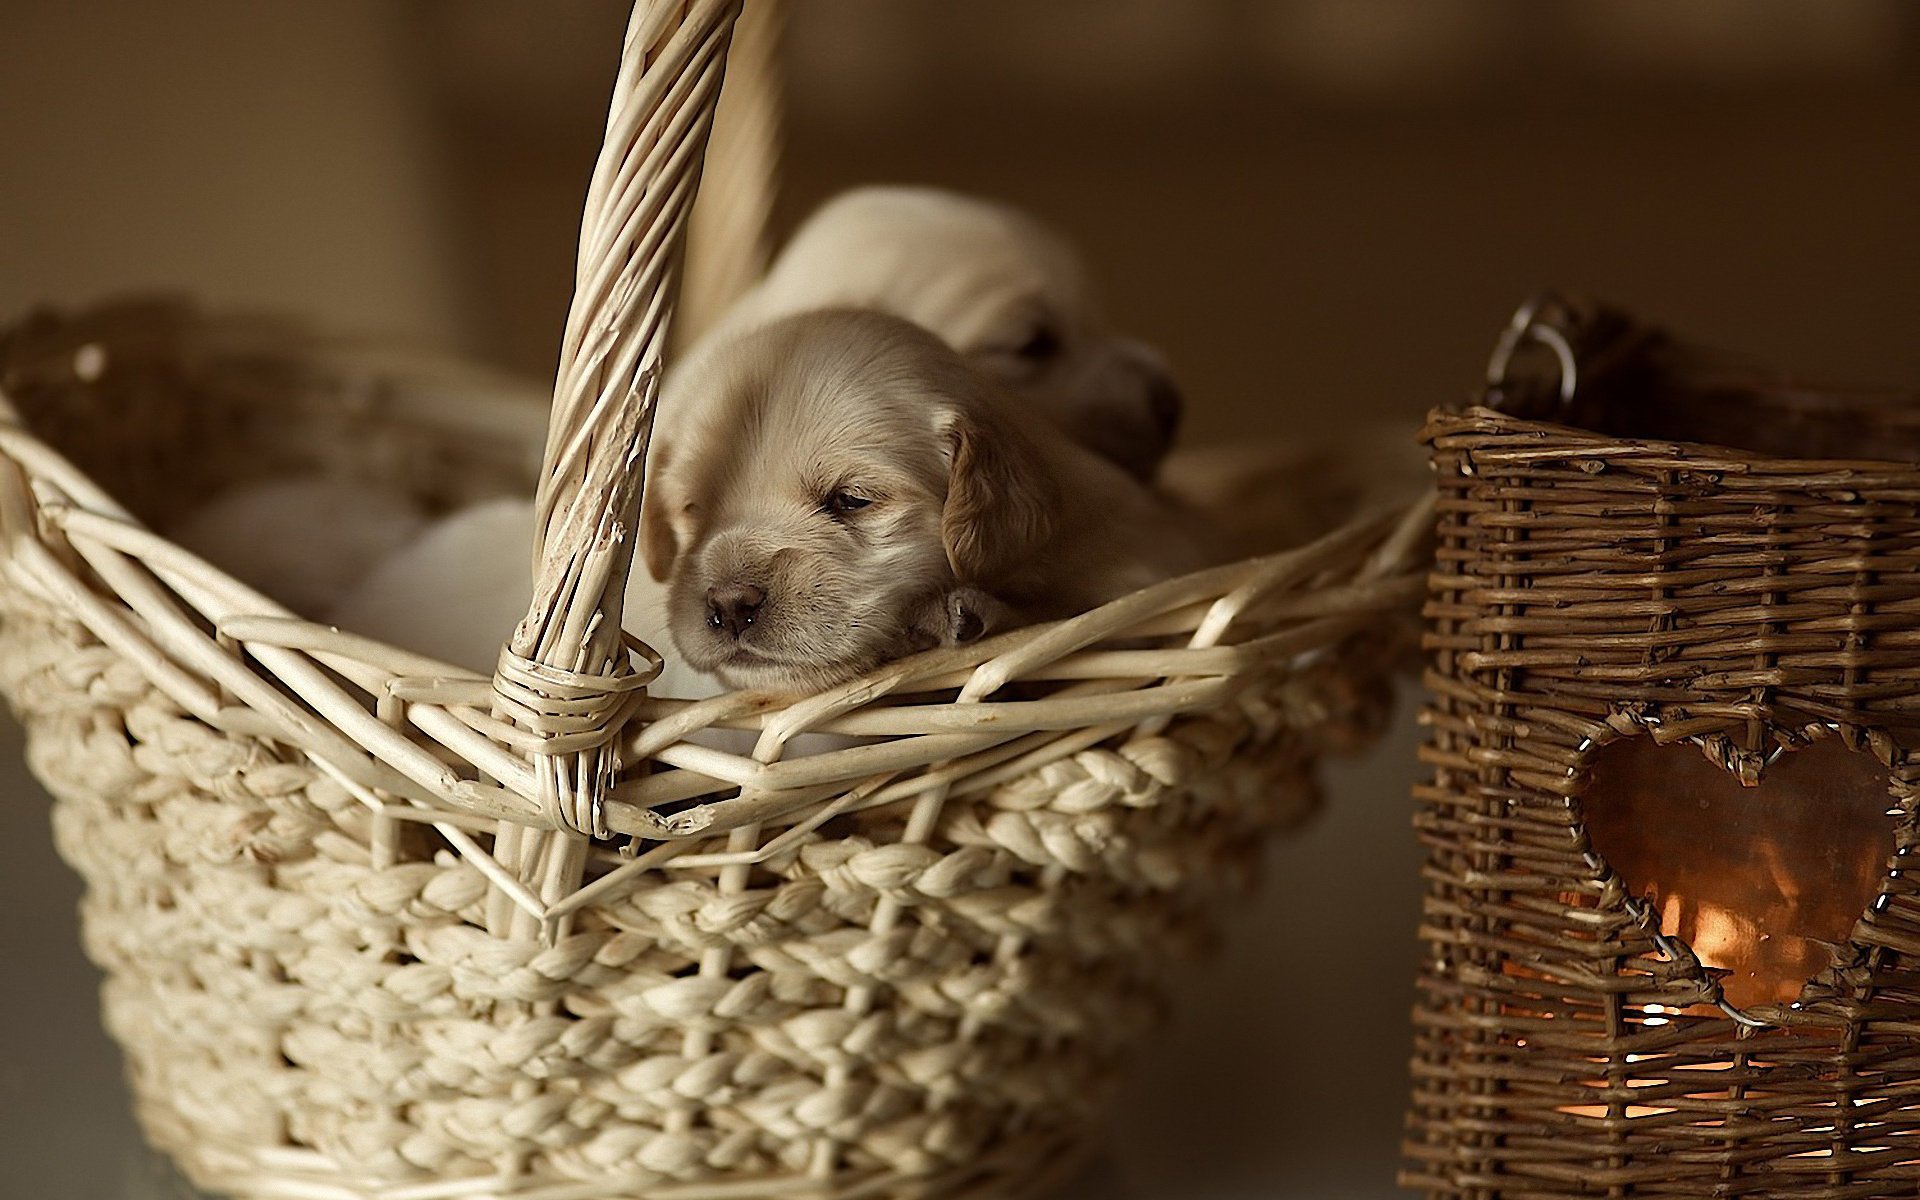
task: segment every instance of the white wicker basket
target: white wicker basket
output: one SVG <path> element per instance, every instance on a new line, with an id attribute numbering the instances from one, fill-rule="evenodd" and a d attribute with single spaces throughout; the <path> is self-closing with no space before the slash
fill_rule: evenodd
<path id="1" fill-rule="evenodd" d="M 1021 1195 L 1069 1167 L 1127 1044 L 1152 1029 L 1162 982 L 1240 883 L 1265 834 L 1304 811 L 1321 751 L 1372 726 L 1423 571 L 1424 517 L 1371 518 L 1297 551 L 1168 582 L 1077 618 L 895 663 L 827 693 L 777 705 L 749 695 L 692 703 L 648 699 L 649 658 L 616 635 L 642 456 L 675 270 L 738 3 L 639 3 L 583 225 L 578 281 L 542 464 L 526 461 L 525 411 L 476 371 L 370 361 L 287 328 L 144 303 L 27 320 L 0 337 L 0 683 L 27 727 L 33 768 L 53 794 L 60 851 L 87 878 L 86 949 L 106 971 L 105 1021 L 126 1052 L 144 1130 L 199 1186 L 251 1197 L 578 1200 Z M 242 479 L 308 466 L 401 484 L 437 506 L 537 485 L 544 521 L 536 602 L 489 679 L 299 618 L 148 531 L 187 504 Z M 786 761 L 785 744 L 814 729 L 871 736 L 870 744 Z M 711 725 L 761 731 L 753 755 L 732 755 L 685 740 Z"/>

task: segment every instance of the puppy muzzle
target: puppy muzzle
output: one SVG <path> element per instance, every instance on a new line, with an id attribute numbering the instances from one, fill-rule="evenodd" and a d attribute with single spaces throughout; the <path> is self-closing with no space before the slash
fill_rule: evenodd
<path id="1" fill-rule="evenodd" d="M 766 589 L 751 583 L 735 582 L 728 584 L 709 588 L 706 594 L 707 614 L 706 619 L 708 628 L 737 641 L 753 626 L 767 598 Z"/>
<path id="2" fill-rule="evenodd" d="M 1184 415 L 1184 397 L 1161 355 L 1143 342 L 1117 342 L 1104 362 L 1080 384 L 1097 401 L 1087 410 L 1090 421 L 1081 432 L 1082 441 L 1141 480 L 1150 480 L 1173 445 Z"/>

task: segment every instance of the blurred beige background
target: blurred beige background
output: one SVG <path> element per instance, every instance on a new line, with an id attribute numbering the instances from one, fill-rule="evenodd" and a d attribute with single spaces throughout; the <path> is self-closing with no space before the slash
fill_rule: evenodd
<path id="1" fill-rule="evenodd" d="M 1543 283 L 1611 298 L 1708 340 L 1838 379 L 1920 385 L 1920 8 L 1897 0 L 806 0 L 790 4 L 791 129 L 782 227 L 842 185 L 877 180 L 936 182 L 1018 201 L 1070 231 L 1096 263 L 1120 325 L 1167 348 L 1187 383 L 1196 440 L 1269 434 L 1311 439 L 1362 416 L 1404 421 L 1468 394 L 1494 331 L 1519 299 Z M 615 0 L 168 0 L 9 0 L 0 7 L 0 320 L 41 302 L 74 303 L 128 288 L 179 287 L 219 303 L 293 309 L 340 329 L 399 332 L 541 376 L 549 371 L 565 306 L 576 217 L 604 112 L 625 11 Z M 1238 916 L 1218 962 L 1189 980 L 1178 1024 L 1146 1054 L 1102 1165 L 1075 1195 L 1110 1200 L 1389 1196 L 1398 1134 L 1418 881 L 1405 800 L 1416 732 L 1409 715 L 1371 758 L 1338 768 L 1324 819 L 1275 854 L 1271 886 Z M 77 885 L 49 850 L 44 796 L 18 771 L 15 738 L 0 747 L 0 954 L 0 1197 L 182 1195 L 138 1149 L 72 924 Z"/>

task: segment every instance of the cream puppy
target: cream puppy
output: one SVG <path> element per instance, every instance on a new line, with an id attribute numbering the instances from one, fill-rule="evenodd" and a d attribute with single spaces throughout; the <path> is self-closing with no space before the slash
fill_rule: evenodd
<path id="1" fill-rule="evenodd" d="M 350 591 L 388 555 L 417 535 L 428 521 L 423 511 L 406 494 L 371 482 L 311 474 L 244 485 L 217 496 L 165 531 L 171 540 L 303 615 L 320 615 Z"/>
<path id="2" fill-rule="evenodd" d="M 966 640 L 991 628 L 1067 616 L 1203 563 L 1208 558 L 1182 516 L 1119 467 L 1071 440 L 914 323 L 872 312 L 830 309 L 745 328 L 731 326 L 704 340 L 667 381 L 653 444 L 640 528 L 639 555 L 654 579 L 665 584 L 671 639 L 690 665 L 735 687 L 781 692 L 817 690 L 930 644 Z"/>
<path id="3" fill-rule="evenodd" d="M 1143 343 L 1118 338 L 1104 325 L 1083 265 L 1071 247 L 1054 232 L 1012 207 L 925 187 L 863 187 L 844 193 L 817 210 L 790 239 L 762 282 L 731 310 L 722 327 L 735 331 L 780 317 L 827 308 L 861 308 L 892 314 L 929 330 L 1077 441 L 1141 478 L 1150 478 L 1171 444 L 1182 410 L 1182 399 L 1158 353 Z"/>

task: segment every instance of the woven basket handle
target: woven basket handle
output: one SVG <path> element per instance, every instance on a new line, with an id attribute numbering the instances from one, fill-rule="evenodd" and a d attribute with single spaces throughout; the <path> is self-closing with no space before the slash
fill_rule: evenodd
<path id="1" fill-rule="evenodd" d="M 1482 405 L 1508 415 L 1624 437 L 1727 446 L 1779 457 L 1920 461 L 1920 410 L 1912 393 L 1808 383 L 1746 358 L 1674 337 L 1664 329 L 1617 308 L 1546 292 L 1523 303 L 1499 338 L 1489 364 Z M 1523 357 L 1533 369 L 1515 369 Z"/>
<path id="2" fill-rule="evenodd" d="M 606 837 L 602 806 L 617 766 L 612 743 L 641 689 L 658 668 L 635 670 L 622 629 L 622 605 L 666 340 L 686 231 L 741 0 L 637 0 L 629 23 L 605 134 L 585 204 L 571 305 L 566 323 L 536 501 L 533 600 L 500 656 L 493 683 L 499 710 L 554 744 L 556 752 L 534 755 L 542 806 L 562 827 Z"/>
<path id="3" fill-rule="evenodd" d="M 688 225 L 684 270 L 674 309 L 669 356 L 674 356 L 713 328 L 728 309 L 763 277 L 771 254 L 770 217 L 779 188 L 783 87 L 780 57 L 786 6 L 782 0 L 755 0 L 743 6 L 728 51 L 726 79 L 707 150 L 698 197 Z"/>

